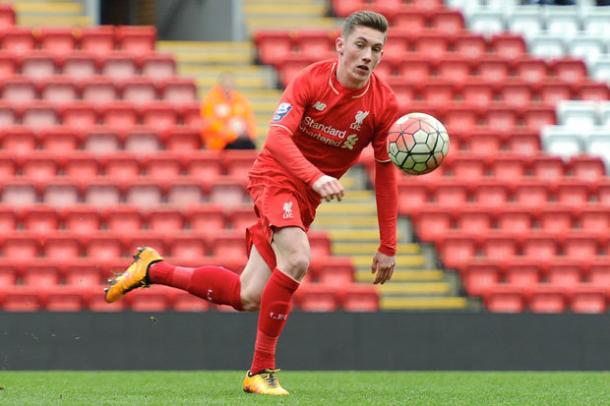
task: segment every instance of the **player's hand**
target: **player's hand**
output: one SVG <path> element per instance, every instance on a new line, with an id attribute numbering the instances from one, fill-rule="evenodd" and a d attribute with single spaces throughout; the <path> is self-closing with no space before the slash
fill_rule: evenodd
<path id="1" fill-rule="evenodd" d="M 312 187 L 321 197 L 327 201 L 331 201 L 335 198 L 339 201 L 341 201 L 344 195 L 344 189 L 339 180 L 333 177 L 327 175 L 323 175 L 317 180 L 315 182 Z"/>
<path id="2" fill-rule="evenodd" d="M 372 270 L 372 274 L 376 274 L 374 284 L 383 284 L 387 281 L 391 279 L 394 271 L 396 260 L 396 256 L 389 256 L 384 254 L 380 252 L 377 252 L 373 259 L 371 270 Z"/>

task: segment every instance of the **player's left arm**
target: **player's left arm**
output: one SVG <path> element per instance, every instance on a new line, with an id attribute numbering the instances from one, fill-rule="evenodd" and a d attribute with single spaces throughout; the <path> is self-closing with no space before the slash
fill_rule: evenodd
<path id="1" fill-rule="evenodd" d="M 372 273 L 376 274 L 374 282 L 382 284 L 391 279 L 396 263 L 396 238 L 398 207 L 398 195 L 396 175 L 396 171 L 387 152 L 386 140 L 388 132 L 392 124 L 398 116 L 398 109 L 395 97 L 392 93 L 389 104 L 381 109 L 380 124 L 373 139 L 373 145 L 375 160 L 375 190 L 380 240 L 380 245 L 372 263 Z"/>

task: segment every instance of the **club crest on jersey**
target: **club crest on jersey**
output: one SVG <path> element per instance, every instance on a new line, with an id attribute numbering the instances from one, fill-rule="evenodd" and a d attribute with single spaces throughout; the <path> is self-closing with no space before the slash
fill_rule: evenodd
<path id="1" fill-rule="evenodd" d="M 293 213 L 292 209 L 293 203 L 292 201 L 288 201 L 283 204 L 283 219 L 286 219 L 293 218 Z"/>
<path id="2" fill-rule="evenodd" d="M 355 122 L 350 125 L 350 129 L 356 130 L 356 131 L 360 130 L 361 126 L 363 123 L 364 119 L 368 116 L 369 112 L 367 111 L 358 111 L 355 116 Z"/>
<path id="3" fill-rule="evenodd" d="M 320 101 L 316 101 L 316 103 L 314 103 L 313 108 L 314 108 L 319 111 L 323 111 L 326 107 L 326 104 L 325 104 Z"/>
<path id="4" fill-rule="evenodd" d="M 276 122 L 282 120 L 289 112 L 292 108 L 292 105 L 289 103 L 281 103 L 277 108 L 272 118 L 272 121 Z"/>

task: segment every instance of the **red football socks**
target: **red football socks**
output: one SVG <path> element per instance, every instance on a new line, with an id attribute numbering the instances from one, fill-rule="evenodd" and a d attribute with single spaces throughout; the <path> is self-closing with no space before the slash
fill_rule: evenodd
<path id="1" fill-rule="evenodd" d="M 173 287 L 187 291 L 192 294 L 216 304 L 229 305 L 233 307 L 237 310 L 242 310 L 240 291 L 241 285 L 239 275 L 221 266 L 204 266 L 197 268 L 190 268 L 171 265 L 164 261 L 151 264 L 148 274 L 150 282 L 154 284 L 160 284 Z"/>
<path id="2" fill-rule="evenodd" d="M 275 355 L 277 342 L 291 310 L 291 299 L 293 294 L 299 286 L 299 283 L 275 268 L 263 291 L 258 319 L 258 324 L 257 335 L 255 345 L 255 351 L 250 371 L 254 374 L 266 369 L 275 369 Z"/>

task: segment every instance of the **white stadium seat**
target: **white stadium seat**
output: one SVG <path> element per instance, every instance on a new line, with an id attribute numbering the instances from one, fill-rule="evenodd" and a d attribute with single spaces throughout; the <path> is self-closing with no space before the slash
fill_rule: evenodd
<path id="1" fill-rule="evenodd" d="M 584 35 L 574 38 L 568 42 L 568 52 L 573 57 L 584 59 L 588 64 L 594 62 L 604 55 L 607 51 L 606 45 L 603 40 L 597 37 L 589 35 Z"/>
<path id="2" fill-rule="evenodd" d="M 599 38 L 610 38 L 610 9 L 606 7 L 592 7 L 582 16 L 583 22 L 583 30 L 590 35 L 596 36 Z"/>
<path id="3" fill-rule="evenodd" d="M 468 25 L 471 30 L 484 34 L 493 34 L 505 31 L 505 23 L 504 18 L 501 12 L 483 10 L 479 10 L 472 13 L 468 19 Z"/>
<path id="4" fill-rule="evenodd" d="M 600 124 L 602 127 L 606 128 L 610 128 L 610 101 L 606 101 L 604 102 L 600 102 L 599 106 Z"/>
<path id="5" fill-rule="evenodd" d="M 562 57 L 566 54 L 563 36 L 544 34 L 533 37 L 528 41 L 528 49 L 531 54 L 538 57 L 547 58 L 558 58 Z"/>
<path id="6" fill-rule="evenodd" d="M 529 9 L 531 8 L 518 8 L 509 14 L 507 23 L 510 31 L 521 34 L 528 38 L 536 35 L 543 31 L 544 26 L 543 17 L 537 8 Z"/>
<path id="7" fill-rule="evenodd" d="M 610 55 L 606 54 L 606 55 L 593 62 L 592 63 L 591 71 L 591 75 L 595 78 L 601 81 L 610 81 Z"/>
<path id="8" fill-rule="evenodd" d="M 610 167 L 610 129 L 599 129 L 590 132 L 586 140 L 586 153 L 593 155 L 598 156 L 604 160 L 606 167 Z"/>
<path id="9" fill-rule="evenodd" d="M 549 34 L 561 35 L 572 38 L 578 35 L 581 31 L 581 22 L 579 16 L 578 10 L 576 7 L 562 6 L 545 6 L 546 18 L 546 32 Z"/>
<path id="10" fill-rule="evenodd" d="M 593 128 L 598 125 L 598 115 L 597 113 L 598 103 L 594 101 L 571 101 L 560 101 L 558 108 L 558 117 L 559 121 L 563 126 L 579 130 Z"/>
<path id="11" fill-rule="evenodd" d="M 578 131 L 560 126 L 545 126 L 542 131 L 542 142 L 544 150 L 549 154 L 561 156 L 563 158 L 568 158 L 572 156 L 582 154 L 584 150 L 582 141 Z"/>

